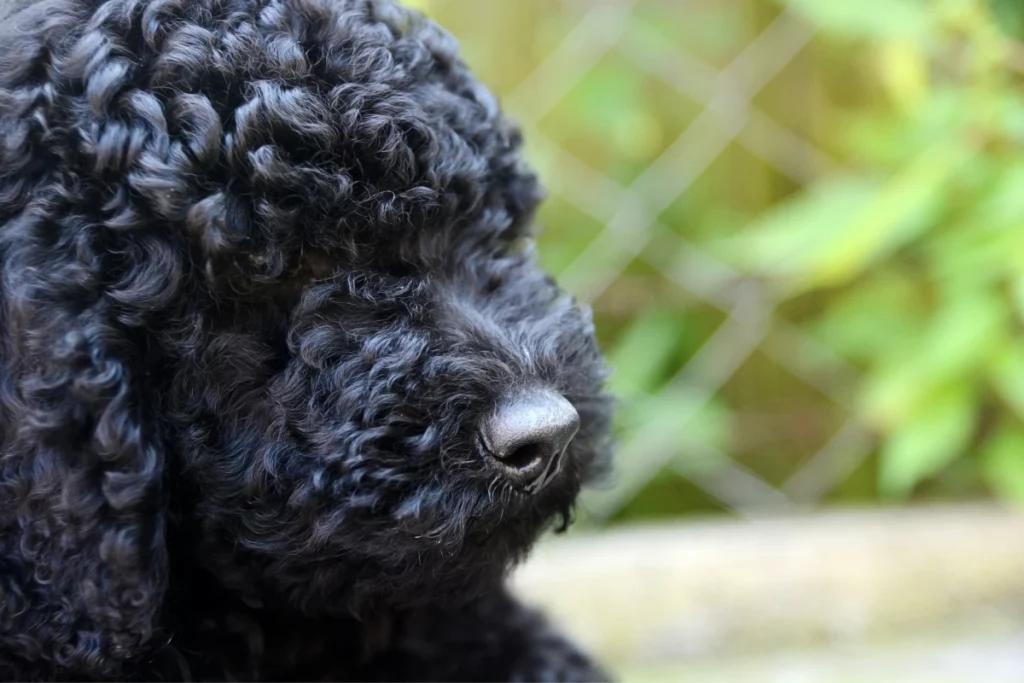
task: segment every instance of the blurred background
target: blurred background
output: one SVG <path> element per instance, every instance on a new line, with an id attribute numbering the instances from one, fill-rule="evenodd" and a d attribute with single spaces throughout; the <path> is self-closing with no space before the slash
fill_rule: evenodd
<path id="1" fill-rule="evenodd" d="M 542 261 L 568 289 L 593 306 L 602 344 L 615 368 L 610 388 L 620 398 L 618 470 L 608 486 L 585 497 L 569 538 L 549 541 L 518 577 L 523 590 L 631 680 L 868 681 L 1021 681 L 1024 673 L 1024 527 L 1016 506 L 1024 497 L 1024 3 L 1018 0 L 417 0 L 410 2 L 456 35 L 466 60 L 524 129 L 529 155 L 550 192 L 539 218 Z"/>

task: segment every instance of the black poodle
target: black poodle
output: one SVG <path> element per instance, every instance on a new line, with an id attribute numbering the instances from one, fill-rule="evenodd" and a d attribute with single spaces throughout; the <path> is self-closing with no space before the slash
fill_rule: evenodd
<path id="1" fill-rule="evenodd" d="M 600 475 L 607 463 L 610 404 L 601 387 L 605 373 L 588 315 L 539 268 L 529 247 L 528 227 L 542 191 L 521 158 L 519 133 L 458 58 L 453 38 L 420 16 L 384 0 L 22 0 L 0 27 L 0 677 L 8 679 L 283 680 L 590 680 L 604 677 L 600 669 L 504 589 L 504 577 L 550 524 L 567 525 L 579 487 Z"/>

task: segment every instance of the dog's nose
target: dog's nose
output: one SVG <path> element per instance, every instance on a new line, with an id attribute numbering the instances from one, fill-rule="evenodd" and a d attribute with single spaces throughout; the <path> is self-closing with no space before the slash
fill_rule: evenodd
<path id="1" fill-rule="evenodd" d="M 481 431 L 483 445 L 489 455 L 496 461 L 515 484 L 531 493 L 539 491 L 559 472 L 564 451 L 579 429 L 579 416 L 572 404 L 559 394 L 549 388 L 533 388 L 515 393 L 499 403 L 495 411 L 484 420 Z"/>

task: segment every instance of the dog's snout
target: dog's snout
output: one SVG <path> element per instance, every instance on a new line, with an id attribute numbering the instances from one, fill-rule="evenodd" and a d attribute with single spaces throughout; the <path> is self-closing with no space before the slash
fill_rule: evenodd
<path id="1" fill-rule="evenodd" d="M 566 448 L 579 429 L 579 416 L 573 405 L 557 392 L 547 388 L 534 388 L 514 393 L 500 402 L 496 408 L 484 421 L 481 427 L 481 439 L 488 456 L 492 457 L 516 485 L 531 493 L 538 491 L 557 474 Z"/>

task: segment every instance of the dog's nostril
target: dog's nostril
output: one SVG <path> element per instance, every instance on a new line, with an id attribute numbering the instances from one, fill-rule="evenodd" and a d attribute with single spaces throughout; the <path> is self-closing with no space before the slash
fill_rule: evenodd
<path id="1" fill-rule="evenodd" d="M 548 448 L 542 444 L 532 443 L 523 446 L 516 449 L 506 457 L 502 458 L 502 462 L 510 467 L 522 470 L 530 467 L 536 462 L 545 458 Z"/>
<path id="2" fill-rule="evenodd" d="M 553 478 L 560 468 L 562 455 L 579 428 L 579 417 L 577 411 L 564 397 L 547 388 L 533 388 L 515 393 L 499 403 L 494 412 L 486 418 L 481 426 L 482 441 L 488 455 L 496 461 L 514 483 L 530 492 L 537 491 Z"/>

